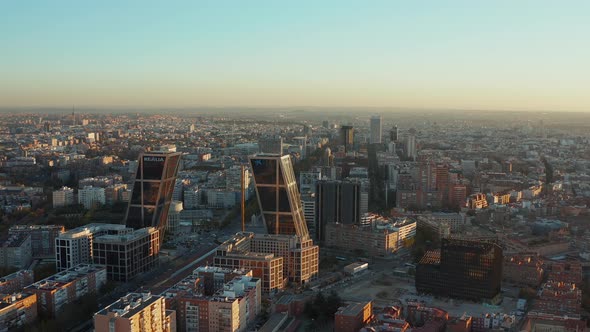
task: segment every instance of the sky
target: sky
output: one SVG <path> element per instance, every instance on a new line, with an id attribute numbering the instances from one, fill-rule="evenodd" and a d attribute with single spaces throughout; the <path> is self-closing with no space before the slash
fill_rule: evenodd
<path id="1" fill-rule="evenodd" d="M 339 0 L 255 1 L 157 1 L 153 0 L 97 1 L 24 0 L 0 2 L 0 107 L 127 107 L 166 108 L 209 107 L 382 107 L 389 108 L 590 111 L 590 1 L 499 0 L 491 1 L 418 0 L 354 1 Z"/>

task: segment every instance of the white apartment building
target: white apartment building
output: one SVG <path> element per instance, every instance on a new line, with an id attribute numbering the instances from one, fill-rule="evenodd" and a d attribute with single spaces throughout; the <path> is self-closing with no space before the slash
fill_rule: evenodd
<path id="1" fill-rule="evenodd" d="M 66 187 L 65 186 L 59 189 L 60 190 L 53 191 L 52 195 L 53 201 L 53 207 L 55 208 L 73 205 L 74 203 L 74 191 L 72 188 Z"/>
<path id="2" fill-rule="evenodd" d="M 90 186 L 87 186 L 78 190 L 78 204 L 83 205 L 86 209 L 90 209 L 97 206 L 106 204 L 105 189 L 103 188 L 94 187 Z"/>

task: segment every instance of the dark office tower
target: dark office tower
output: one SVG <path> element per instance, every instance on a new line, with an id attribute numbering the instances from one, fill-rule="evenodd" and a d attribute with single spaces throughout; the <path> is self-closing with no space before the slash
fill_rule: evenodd
<path id="1" fill-rule="evenodd" d="M 360 204 L 361 190 L 360 183 L 355 182 L 335 181 L 319 181 L 316 186 L 316 240 L 324 241 L 325 235 L 325 228 L 327 223 L 360 224 L 361 214 Z"/>
<path id="2" fill-rule="evenodd" d="M 323 121 L 322 123 L 322 127 L 326 128 L 327 130 L 329 127 L 329 122 L 327 121 Z"/>
<path id="3" fill-rule="evenodd" d="M 399 127 L 395 126 L 391 129 L 390 134 L 390 141 L 395 142 L 399 141 L 398 140 L 398 128 Z"/>
<path id="4" fill-rule="evenodd" d="M 423 293 L 429 293 L 439 296 L 455 298 L 461 298 L 478 301 L 485 300 L 496 302 L 501 289 L 503 258 L 501 247 L 493 241 L 450 239 L 442 239 L 441 251 L 428 251 L 417 265 L 415 278 L 417 291 Z"/>
<path id="5" fill-rule="evenodd" d="M 303 239 L 308 239 L 309 235 L 304 216 L 299 192 L 297 186 L 297 181 L 293 171 L 290 156 L 285 156 L 265 154 L 260 154 L 249 157 L 254 177 L 255 186 L 259 204 L 269 234 L 277 234 L 296 235 Z"/>
<path id="6" fill-rule="evenodd" d="M 138 229 L 146 227 L 156 227 L 161 233 L 165 229 L 167 221 L 167 217 L 181 157 L 181 153 L 175 153 L 154 152 L 152 153 L 144 153 L 140 155 L 133 188 L 126 216 L 126 225 L 131 228 Z"/>
<path id="7" fill-rule="evenodd" d="M 349 152 L 352 148 L 354 141 L 354 130 L 352 126 L 347 126 L 345 125 L 341 127 L 340 132 L 340 145 L 344 145 L 345 151 L 345 152 Z"/>

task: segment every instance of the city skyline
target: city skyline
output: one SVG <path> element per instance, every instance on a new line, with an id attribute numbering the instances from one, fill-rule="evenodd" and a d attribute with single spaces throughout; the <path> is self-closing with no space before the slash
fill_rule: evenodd
<path id="1" fill-rule="evenodd" d="M 266 2 L 253 5 L 179 2 L 148 6 L 138 2 L 87 4 L 40 1 L 34 7 L 12 2 L 0 5 L 6 16 L 0 23 L 0 37 L 4 41 L 3 58 L 0 64 L 0 108 L 37 107 L 128 108 L 257 107 L 368 107 L 425 109 L 589 111 L 590 100 L 586 91 L 590 75 L 586 64 L 590 49 L 584 41 L 588 31 L 585 15 L 589 6 L 587 2 L 550 3 L 501 1 L 488 4 L 454 1 L 422 4 L 375 2 L 369 7 L 363 4 L 334 2 L 285 4 Z"/>

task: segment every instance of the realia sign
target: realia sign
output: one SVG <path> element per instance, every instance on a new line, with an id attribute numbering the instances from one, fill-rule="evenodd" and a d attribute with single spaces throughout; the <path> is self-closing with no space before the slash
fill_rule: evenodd
<path id="1" fill-rule="evenodd" d="M 165 158 L 164 157 L 148 156 L 144 156 L 143 159 L 144 162 L 164 162 Z"/>

